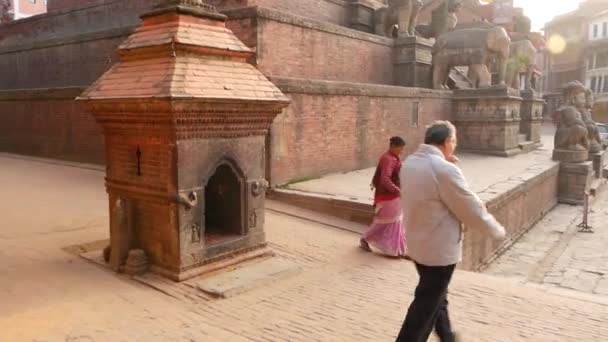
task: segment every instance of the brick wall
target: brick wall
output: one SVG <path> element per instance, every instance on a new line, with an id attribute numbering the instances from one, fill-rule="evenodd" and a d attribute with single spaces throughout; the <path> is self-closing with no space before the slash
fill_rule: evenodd
<path id="1" fill-rule="evenodd" d="M 266 75 L 282 77 L 358 82 L 338 85 L 325 81 L 311 81 L 312 87 L 307 90 L 297 90 L 303 83 L 291 82 L 284 86 L 294 101 L 287 111 L 276 120 L 270 140 L 272 176 L 275 183 L 336 171 L 350 170 L 372 165 L 392 134 L 401 134 L 413 142 L 421 140 L 420 135 L 424 123 L 434 118 L 447 118 L 452 108 L 448 93 L 371 85 L 365 83 L 389 84 L 393 82 L 392 40 L 268 9 L 252 8 L 232 11 L 229 26 L 243 41 L 257 50 L 257 64 Z M 160 0 L 99 1 L 72 11 L 58 11 L 4 26 L 0 31 L 0 58 L 7 62 L 0 64 L 0 89 L 50 88 L 33 92 L 31 96 L 13 100 L 18 92 L 8 92 L 5 98 L 0 97 L 0 150 L 11 152 L 98 163 L 103 162 L 103 139 L 92 117 L 71 101 L 80 92 L 76 91 L 61 98 L 43 99 L 63 87 L 86 87 L 99 77 L 116 58 L 113 50 L 139 21 L 138 15 Z M 420 102 L 420 127 L 411 129 L 408 124 L 413 102 Z"/>
<path id="2" fill-rule="evenodd" d="M 463 251 L 463 260 L 459 267 L 466 270 L 476 271 L 484 268 L 509 247 L 531 228 L 557 204 L 559 163 L 547 161 L 546 163 L 532 166 L 526 171 L 512 178 L 493 185 L 479 194 L 480 198 L 485 202 L 489 210 L 506 229 L 507 237 L 505 241 L 498 242 L 492 239 L 487 232 L 479 231 L 470 227 L 465 229 Z"/>
<path id="3" fill-rule="evenodd" d="M 387 148 L 387 140 L 394 135 L 402 135 L 409 142 L 408 153 L 423 141 L 424 126 L 437 119 L 451 119 L 451 94 L 432 90 L 331 82 L 273 78 L 272 81 L 291 98 L 292 103 L 283 113 L 276 118 L 270 133 L 270 149 L 271 183 L 276 184 L 283 184 L 296 180 L 314 177 L 329 173 L 360 169 L 375 165 L 378 155 Z M 412 124 L 413 102 L 419 102 L 418 125 Z"/>
<path id="4" fill-rule="evenodd" d="M 394 80 L 392 59 L 393 55 L 393 40 L 357 31 L 334 25 L 306 19 L 269 9 L 249 9 L 230 11 L 231 20 L 227 26 L 243 41 L 257 51 L 256 64 L 265 75 L 274 76 L 382 84 L 393 84 Z M 258 33 L 257 39 L 251 39 L 250 35 L 252 24 Z M 256 18 L 252 23 L 252 18 Z"/>
<path id="5" fill-rule="evenodd" d="M 72 100 L 81 93 L 81 87 L 55 90 L 9 91 L 0 91 L 0 151 L 22 154 L 92 163 L 103 163 L 104 157 L 103 137 L 100 128 L 90 114 L 84 112 L 80 104 Z"/>
<path id="6" fill-rule="evenodd" d="M 292 0 L 211 0 L 208 2 L 220 10 L 228 10 L 237 8 L 250 7 L 256 6 L 261 7 L 271 8 L 279 11 L 291 13 L 300 16 L 344 26 L 348 26 L 349 20 L 349 7 L 346 0 L 300 0 L 296 1 Z"/>
<path id="7" fill-rule="evenodd" d="M 94 4 L 101 2 L 98 0 L 49 0 L 47 5 L 48 11 L 61 10 L 68 9 L 84 5 Z"/>

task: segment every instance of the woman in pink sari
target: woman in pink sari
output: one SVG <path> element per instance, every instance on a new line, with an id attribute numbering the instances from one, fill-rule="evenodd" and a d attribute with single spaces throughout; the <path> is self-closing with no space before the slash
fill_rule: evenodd
<path id="1" fill-rule="evenodd" d="M 400 156 L 404 149 L 406 144 L 404 140 L 400 137 L 392 137 L 390 140 L 390 147 L 388 151 L 381 156 L 372 181 L 372 187 L 375 188 L 374 201 L 374 217 L 372 225 L 366 233 L 360 238 L 360 247 L 364 250 L 369 252 L 374 251 L 388 256 L 397 257 L 406 257 L 405 236 L 401 203 L 400 198 L 400 184 L 399 175 L 401 167 L 401 163 Z"/>

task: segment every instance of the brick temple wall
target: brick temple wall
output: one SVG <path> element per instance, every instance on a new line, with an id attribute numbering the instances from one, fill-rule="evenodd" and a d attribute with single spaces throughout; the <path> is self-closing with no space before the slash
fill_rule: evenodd
<path id="1" fill-rule="evenodd" d="M 277 184 L 330 172 L 351 170 L 372 165 L 392 134 L 401 134 L 414 144 L 424 123 L 434 118 L 447 118 L 451 110 L 448 96 L 415 89 L 384 87 L 379 84 L 393 84 L 392 40 L 272 9 L 250 8 L 227 11 L 231 18 L 228 25 L 238 37 L 258 52 L 253 63 L 274 80 L 299 78 L 311 80 L 313 86 L 307 90 L 294 90 L 303 84 L 288 81 L 286 91 L 295 102 L 277 120 L 273 127 L 268 148 L 273 153 L 269 161 L 273 183 Z M 53 12 L 1 26 L 0 31 L 0 93 L 0 151 L 94 163 L 104 163 L 103 137 L 92 117 L 72 101 L 82 88 L 89 86 L 118 58 L 113 51 L 139 23 L 138 15 L 157 4 L 160 0 L 107 1 L 97 0 L 77 5 L 73 11 L 55 8 Z M 414 101 L 420 104 L 420 127 L 413 128 L 403 119 L 409 117 Z M 291 4 L 302 9 L 318 0 L 309 0 L 298 3 L 274 0 L 279 7 Z M 300 146 L 297 155 L 284 152 L 294 146 Z M 324 0 L 330 8 L 341 1 Z M 319 125 L 323 121 L 332 127 L 328 130 Z M 358 83 L 336 85 L 329 81 Z M 264 2 L 270 7 L 272 0 L 252 0 Z"/>
<path id="2" fill-rule="evenodd" d="M 44 89 L 24 91 L 0 91 L 0 151 L 28 155 L 82 162 L 100 164 L 104 163 L 104 139 L 101 133 L 101 129 L 90 114 L 84 112 L 80 104 L 72 100 L 85 89 L 77 87 L 60 89 Z"/>
<path id="3" fill-rule="evenodd" d="M 95 4 L 101 2 L 98 0 L 48 0 L 47 6 L 47 10 L 49 11 L 64 10 L 82 6 L 85 5 Z"/>
<path id="4" fill-rule="evenodd" d="M 314 20 L 304 18 L 274 10 L 263 8 L 247 8 L 227 12 L 231 18 L 227 26 L 245 43 L 257 52 L 255 62 L 260 70 L 267 76 L 273 76 L 381 84 L 394 84 L 393 66 L 392 61 L 394 44 L 393 40 Z M 258 32 L 254 37 L 249 36 L 251 32 Z"/>
<path id="5" fill-rule="evenodd" d="M 291 98 L 292 102 L 288 109 L 275 119 L 270 135 L 270 160 L 271 170 L 270 179 L 273 184 L 283 184 L 303 179 L 312 178 L 329 173 L 366 168 L 376 164 L 378 156 L 386 149 L 390 137 L 396 135 L 404 136 L 408 143 L 407 153 L 413 152 L 417 145 L 422 142 L 425 126 L 437 119 L 451 119 L 451 93 L 424 89 L 291 79 L 279 79 L 273 78 L 272 81 Z M 418 115 L 415 114 L 415 106 L 418 106 Z"/>

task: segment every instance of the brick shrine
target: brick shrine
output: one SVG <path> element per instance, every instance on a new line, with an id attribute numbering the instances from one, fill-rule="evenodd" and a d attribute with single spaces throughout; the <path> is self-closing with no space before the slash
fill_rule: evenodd
<path id="1" fill-rule="evenodd" d="M 142 16 L 143 22 L 118 48 L 120 60 L 78 98 L 86 110 L 91 111 L 103 130 L 106 143 L 106 185 L 109 196 L 110 216 L 110 239 L 109 262 L 115 270 L 129 269 L 125 262 L 144 250 L 153 271 L 179 281 L 234 262 L 269 254 L 264 235 L 265 161 L 265 136 L 273 120 L 290 101 L 280 91 L 247 61 L 254 54 L 225 27 L 225 16 L 218 13 L 210 6 L 191 0 L 170 0 Z"/>

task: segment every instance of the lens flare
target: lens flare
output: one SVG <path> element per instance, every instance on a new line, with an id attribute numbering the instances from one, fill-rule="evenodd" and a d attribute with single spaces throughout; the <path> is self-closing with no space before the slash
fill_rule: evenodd
<path id="1" fill-rule="evenodd" d="M 551 36 L 550 36 L 548 40 L 546 45 L 548 50 L 553 54 L 560 54 L 564 52 L 566 48 L 567 44 L 566 40 L 560 35 L 556 34 Z"/>

